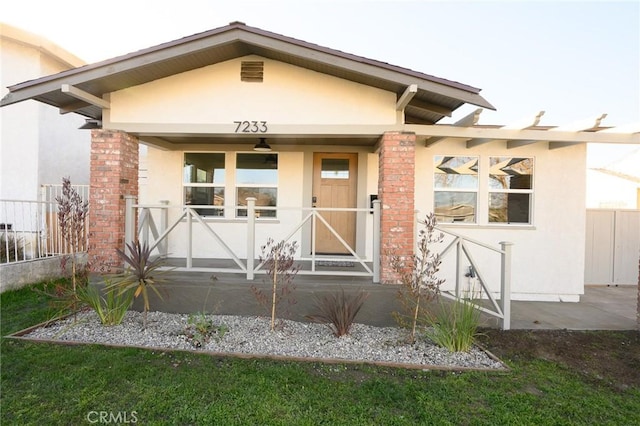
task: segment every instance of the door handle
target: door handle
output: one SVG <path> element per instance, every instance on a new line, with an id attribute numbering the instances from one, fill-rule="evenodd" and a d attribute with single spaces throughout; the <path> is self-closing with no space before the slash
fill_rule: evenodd
<path id="1" fill-rule="evenodd" d="M 317 201 L 317 197 L 315 196 L 313 196 L 312 199 L 312 207 L 314 207 L 315 209 Z"/>

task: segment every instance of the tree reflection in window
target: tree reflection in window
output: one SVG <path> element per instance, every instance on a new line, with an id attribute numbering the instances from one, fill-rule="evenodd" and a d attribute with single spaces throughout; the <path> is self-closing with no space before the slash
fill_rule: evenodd
<path id="1" fill-rule="evenodd" d="M 496 223 L 531 223 L 531 202 L 533 191 L 533 159 L 518 157 L 490 157 L 489 184 L 489 222 Z"/>
<path id="2" fill-rule="evenodd" d="M 434 192 L 434 210 L 437 220 L 442 223 L 459 222 L 476 223 L 476 214 L 478 183 L 478 157 L 464 156 L 435 156 Z"/>

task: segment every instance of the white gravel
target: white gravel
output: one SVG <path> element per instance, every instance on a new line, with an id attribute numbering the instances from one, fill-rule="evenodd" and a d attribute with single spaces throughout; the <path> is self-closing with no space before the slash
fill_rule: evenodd
<path id="1" fill-rule="evenodd" d="M 103 326 L 94 311 L 87 311 L 67 318 L 34 330 L 22 337 L 64 341 L 203 351 L 227 354 L 244 354 L 274 356 L 285 356 L 318 359 L 328 359 L 420 365 L 426 367 L 504 369 L 503 365 L 478 348 L 473 348 L 469 353 L 452 353 L 435 345 L 426 339 L 422 339 L 412 345 L 405 343 L 407 332 L 403 329 L 391 327 L 376 327 L 360 324 L 354 324 L 349 335 L 339 338 L 335 337 L 327 326 L 321 324 L 284 321 L 281 329 L 271 332 L 269 318 L 244 316 L 206 315 L 216 326 L 225 325 L 228 330 L 220 339 L 213 338 L 200 348 L 195 348 L 185 334 L 190 315 L 149 312 L 147 328 L 142 331 L 142 313 L 134 311 L 128 311 L 121 326 Z"/>

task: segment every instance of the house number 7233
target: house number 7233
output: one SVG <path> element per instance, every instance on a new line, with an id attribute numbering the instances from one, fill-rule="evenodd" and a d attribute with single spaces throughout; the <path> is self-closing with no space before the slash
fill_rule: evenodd
<path id="1" fill-rule="evenodd" d="M 235 133 L 266 133 L 268 130 L 266 121 L 233 121 L 236 125 Z"/>

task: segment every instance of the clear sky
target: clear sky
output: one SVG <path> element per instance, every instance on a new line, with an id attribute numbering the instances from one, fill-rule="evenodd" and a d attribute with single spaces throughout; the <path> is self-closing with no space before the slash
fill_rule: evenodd
<path id="1" fill-rule="evenodd" d="M 0 8 L 0 21 L 43 36 L 88 62 L 95 62 L 239 21 L 251 26 L 481 88 L 483 96 L 497 108 L 497 112 L 483 111 L 480 122 L 484 124 L 508 124 L 545 110 L 541 125 L 564 125 L 608 113 L 603 125 L 618 126 L 640 121 L 640 1 L 416 1 L 378 1 L 326 0 L 322 1 L 164 0 L 111 0 L 96 2 L 73 0 L 5 0 Z M 594 146 L 590 151 L 590 166 L 602 166 L 636 147 L 620 146 L 603 149 Z M 469 106 L 460 109 L 448 123 L 476 108 Z"/>

